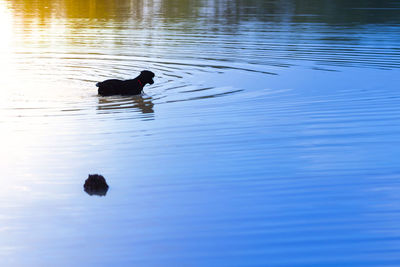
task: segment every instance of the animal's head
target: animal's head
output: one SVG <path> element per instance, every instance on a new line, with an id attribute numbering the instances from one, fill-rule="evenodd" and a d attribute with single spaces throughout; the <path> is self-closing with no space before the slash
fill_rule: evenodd
<path id="1" fill-rule="evenodd" d="M 147 70 L 143 70 L 145 71 L 142 71 L 140 75 L 141 79 L 145 84 L 147 83 L 152 84 L 154 83 L 153 79 L 155 76 L 156 75 L 152 72 Z"/>

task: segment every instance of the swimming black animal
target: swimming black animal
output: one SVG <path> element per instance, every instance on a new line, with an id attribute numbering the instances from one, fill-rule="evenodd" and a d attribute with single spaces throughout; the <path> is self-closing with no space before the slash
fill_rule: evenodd
<path id="1" fill-rule="evenodd" d="M 98 88 L 98 94 L 102 96 L 119 95 L 136 95 L 141 93 L 143 89 L 146 84 L 152 84 L 154 83 L 153 79 L 155 75 L 152 71 L 145 70 L 141 72 L 139 76 L 133 79 L 127 80 L 110 79 L 102 82 L 98 82 L 96 85 Z"/>
<path id="2" fill-rule="evenodd" d="M 89 174 L 88 178 L 85 181 L 84 187 L 84 191 L 90 195 L 94 195 L 105 196 L 109 188 L 109 187 L 105 179 L 102 175 L 94 174 Z"/>

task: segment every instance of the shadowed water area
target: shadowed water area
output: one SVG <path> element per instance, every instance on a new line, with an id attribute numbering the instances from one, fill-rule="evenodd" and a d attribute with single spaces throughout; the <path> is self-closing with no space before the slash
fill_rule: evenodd
<path id="1" fill-rule="evenodd" d="M 302 265 L 343 266 L 400 265 L 400 148 L 400 5 L 398 1 L 292 0 L 247 1 L 167 0 L 142 1 L 126 0 L 111 1 L 107 0 L 0 0 L 0 78 L 1 183 L 0 188 L 0 257 L 2 266 L 208 266 L 295 266 Z M 97 95 L 96 82 L 111 78 L 128 79 L 136 77 L 144 68 L 156 73 L 155 84 L 146 86 L 143 95 L 102 97 Z M 83 190 L 85 179 L 96 172 L 106 178 L 109 188 L 102 196 L 90 195 Z"/>

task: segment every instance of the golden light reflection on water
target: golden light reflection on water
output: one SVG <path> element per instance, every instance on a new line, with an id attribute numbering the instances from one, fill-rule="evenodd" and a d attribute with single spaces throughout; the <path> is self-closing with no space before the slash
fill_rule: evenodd
<path id="1" fill-rule="evenodd" d="M 1 25 L 0 27 L 2 38 L 4 38 L 0 44 L 0 51 L 3 55 L 4 51 L 5 53 L 4 49 L 9 47 L 10 45 L 11 38 L 12 32 L 12 26 L 11 13 L 7 8 L 4 2 L 0 0 L 0 21 Z"/>
<path id="2" fill-rule="evenodd" d="M 2 190 L 7 191 L 15 182 L 15 178 L 34 178 L 31 174 L 35 168 L 45 167 L 46 161 L 41 156 L 44 151 L 41 147 L 48 143 L 59 126 L 49 117 L 57 113 L 63 107 L 59 103 L 64 95 L 63 90 L 68 87 L 57 81 L 57 68 L 52 67 L 53 59 L 42 55 L 58 45 L 59 36 L 63 34 L 65 27 L 54 20 L 35 15 L 35 8 L 29 6 L 33 1 L 22 1 L 29 8 L 24 8 L 21 16 L 20 9 L 15 10 L 13 6 L 18 2 L 0 1 L 0 34 L 1 38 L 0 47 L 0 76 L 2 81 L 0 104 L 1 160 L 0 165 L 3 173 L 2 180 Z M 45 1 L 36 1 L 43 10 L 47 9 Z M 48 73 L 52 79 L 47 80 L 40 74 Z M 74 131 L 73 127 L 69 127 L 70 134 Z"/>
<path id="3" fill-rule="evenodd" d="M 1 77 L 7 77 L 14 76 L 12 64 L 13 46 L 13 39 L 12 14 L 6 6 L 5 1 L 0 1 L 0 34 L 1 38 L 0 47 L 0 58 L 1 56 L 0 65 L 0 73 Z M 3 96 L 8 91 L 5 86 L 1 86 L 1 91 Z"/>

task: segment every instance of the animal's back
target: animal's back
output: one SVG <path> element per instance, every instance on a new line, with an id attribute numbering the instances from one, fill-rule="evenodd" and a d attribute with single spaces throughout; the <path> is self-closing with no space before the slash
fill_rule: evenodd
<path id="1" fill-rule="evenodd" d="M 99 87 L 121 87 L 123 83 L 123 81 L 122 80 L 114 79 L 110 79 L 108 80 L 104 80 L 106 81 L 96 83 L 96 86 Z"/>

